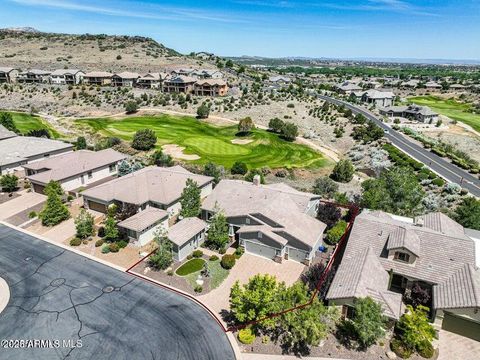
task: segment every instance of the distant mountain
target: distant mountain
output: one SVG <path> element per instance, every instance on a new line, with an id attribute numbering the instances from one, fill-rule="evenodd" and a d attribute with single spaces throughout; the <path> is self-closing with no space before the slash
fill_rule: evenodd
<path id="1" fill-rule="evenodd" d="M 0 32 L 15 32 L 32 33 L 39 33 L 41 32 L 32 27 L 8 27 L 10 28 L 6 28 L 0 29 Z"/>

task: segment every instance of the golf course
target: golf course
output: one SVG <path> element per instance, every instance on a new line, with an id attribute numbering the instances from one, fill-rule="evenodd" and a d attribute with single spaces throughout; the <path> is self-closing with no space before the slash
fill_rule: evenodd
<path id="1" fill-rule="evenodd" d="M 445 99 L 435 96 L 420 96 L 416 97 L 410 97 L 408 100 L 418 105 L 428 106 L 429 107 L 440 114 L 448 117 L 454 120 L 462 122 L 470 126 L 477 131 L 480 131 L 480 114 L 475 114 L 470 112 L 471 106 L 470 104 L 459 102 L 453 99 Z"/>
<path id="2" fill-rule="evenodd" d="M 246 163 L 249 168 L 259 168 L 265 166 L 272 168 L 319 168 L 330 164 L 323 155 L 307 146 L 285 141 L 276 134 L 264 130 L 254 129 L 246 136 L 237 136 L 237 125 L 219 127 L 188 116 L 175 116 L 163 114 L 162 115 L 129 117 L 121 119 L 97 118 L 76 120 L 76 125 L 86 130 L 106 136 L 118 137 L 126 141 L 131 141 L 136 131 L 147 128 L 152 129 L 157 135 L 157 147 L 168 144 L 174 144 L 185 148 L 183 154 L 195 154 L 200 157 L 192 162 L 203 164 L 210 161 L 229 168 L 234 162 L 239 161 Z"/>
<path id="3" fill-rule="evenodd" d="M 12 116 L 14 122 L 17 128 L 21 134 L 27 134 L 29 131 L 34 130 L 46 129 L 49 131 L 52 138 L 58 138 L 61 136 L 58 132 L 39 116 L 33 115 L 27 113 L 17 112 L 9 112 Z"/>

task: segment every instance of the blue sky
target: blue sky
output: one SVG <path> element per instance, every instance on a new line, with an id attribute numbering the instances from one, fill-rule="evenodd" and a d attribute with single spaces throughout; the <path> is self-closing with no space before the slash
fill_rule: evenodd
<path id="1" fill-rule="evenodd" d="M 158 41 L 183 53 L 206 50 L 221 55 L 235 55 L 333 57 L 344 57 L 480 59 L 480 0 L 356 0 L 350 1 L 328 0 L 219 0 L 215 1 L 193 0 L 29 0 L 1 0 L 0 27 L 31 26 L 43 31 L 75 33 L 97 33 L 139 35 L 152 37 Z"/>

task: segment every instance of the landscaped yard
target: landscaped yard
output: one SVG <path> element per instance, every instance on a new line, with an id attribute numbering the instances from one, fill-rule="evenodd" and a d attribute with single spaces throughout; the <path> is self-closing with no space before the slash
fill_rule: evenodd
<path id="1" fill-rule="evenodd" d="M 229 274 L 229 270 L 224 269 L 220 264 L 221 260 L 219 259 L 214 261 L 209 261 L 207 262 L 210 275 L 209 278 L 209 286 L 210 284 L 209 290 L 212 290 L 218 287 Z M 193 288 L 195 287 L 197 278 L 199 273 L 198 271 L 186 276 L 187 280 Z"/>
<path id="2" fill-rule="evenodd" d="M 253 130 L 249 136 L 241 138 L 253 141 L 243 144 L 235 144 L 231 141 L 237 138 L 237 126 L 218 127 L 187 116 L 158 115 L 156 116 L 147 116 L 129 117 L 121 120 L 107 119 L 83 119 L 76 122 L 78 126 L 90 128 L 92 132 L 99 133 L 105 136 L 113 136 L 130 141 L 137 130 L 147 128 L 154 130 L 158 138 L 157 147 L 167 144 L 174 144 L 185 147 L 184 154 L 197 154 L 201 159 L 193 161 L 202 164 L 211 161 L 230 168 L 235 161 L 244 161 L 249 168 L 259 168 L 265 166 L 273 168 L 285 167 L 310 168 L 318 168 L 329 164 L 322 154 L 306 146 L 288 142 L 280 138 L 275 134 L 259 129 Z"/>
<path id="3" fill-rule="evenodd" d="M 464 123 L 469 125 L 477 131 L 480 131 L 480 115 L 469 112 L 471 106 L 470 104 L 462 103 L 452 99 L 445 99 L 435 96 L 420 96 L 407 99 L 416 104 L 430 107 L 435 111 L 450 118 Z"/>
<path id="4" fill-rule="evenodd" d="M 180 276 L 185 276 L 199 271 L 202 270 L 205 260 L 199 258 L 197 259 L 192 259 L 188 261 L 181 266 L 176 270 L 176 274 Z"/>
<path id="5" fill-rule="evenodd" d="M 59 138 L 61 135 L 51 126 L 44 120 L 38 116 L 25 113 L 17 112 L 8 112 L 12 115 L 15 126 L 19 129 L 20 133 L 25 134 L 32 130 L 36 130 L 45 129 L 49 130 L 50 134 L 52 138 Z"/>

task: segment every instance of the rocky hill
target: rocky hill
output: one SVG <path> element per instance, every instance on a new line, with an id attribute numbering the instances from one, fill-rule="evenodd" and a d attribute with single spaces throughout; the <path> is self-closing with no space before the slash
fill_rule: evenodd
<path id="1" fill-rule="evenodd" d="M 36 68 L 51 70 L 65 68 L 77 68 L 87 71 L 97 70 L 114 71 L 130 70 L 139 72 L 158 71 L 163 67 L 192 66 L 210 68 L 215 66 L 204 61 L 181 55 L 174 50 L 170 49 L 150 38 L 135 36 L 116 36 L 101 34 L 96 35 L 88 34 L 78 35 L 40 32 L 31 28 L 11 28 L 7 29 L 0 29 L 0 66 L 13 66 L 21 69 Z"/>

